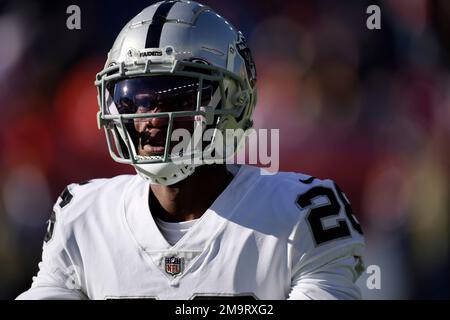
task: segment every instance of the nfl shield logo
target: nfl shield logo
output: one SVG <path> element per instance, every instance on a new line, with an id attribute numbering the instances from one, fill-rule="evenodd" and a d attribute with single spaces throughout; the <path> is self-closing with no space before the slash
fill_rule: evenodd
<path id="1" fill-rule="evenodd" d="M 182 272 L 183 267 L 184 263 L 184 258 L 181 258 L 173 256 L 171 257 L 165 257 L 165 269 L 166 273 L 170 274 L 170 275 L 174 276 Z"/>

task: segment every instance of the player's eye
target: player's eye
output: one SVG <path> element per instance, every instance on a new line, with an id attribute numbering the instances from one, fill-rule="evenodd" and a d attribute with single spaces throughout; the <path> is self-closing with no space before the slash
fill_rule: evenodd
<path id="1" fill-rule="evenodd" d="M 111 95 L 118 113 L 125 114 L 159 112 L 196 111 L 198 91 L 198 79 L 186 77 L 162 76 L 153 76 L 151 77 L 142 77 L 126 79 L 122 79 L 110 86 L 108 90 Z M 200 105 L 205 106 L 210 103 L 214 92 L 218 85 L 204 79 L 202 89 L 202 97 Z"/>
<path id="2" fill-rule="evenodd" d="M 130 98 L 126 97 L 121 97 L 116 105 L 117 105 L 117 108 L 120 114 L 126 114 L 135 113 L 137 109 L 136 105 L 134 103 Z"/>

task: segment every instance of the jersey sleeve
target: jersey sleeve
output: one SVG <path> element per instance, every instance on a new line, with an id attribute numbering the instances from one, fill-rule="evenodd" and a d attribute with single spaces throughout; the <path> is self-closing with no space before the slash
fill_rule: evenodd
<path id="1" fill-rule="evenodd" d="M 291 286 L 288 299 L 328 299 L 361 299 L 361 293 L 355 283 L 364 269 L 364 240 L 362 230 L 351 209 L 349 201 L 336 184 L 330 180 L 320 180 L 299 193 L 296 203 L 302 212 L 301 219 L 291 235 Z"/>
<path id="2" fill-rule="evenodd" d="M 19 295 L 16 299 L 21 300 L 42 300 L 46 299 L 69 300 L 88 299 L 81 289 L 80 270 L 73 261 L 73 258 L 68 250 L 66 245 L 68 236 L 65 232 L 61 215 L 65 213 L 63 207 L 70 199 L 71 195 L 69 191 L 70 187 L 69 185 L 58 200 L 53 209 L 52 215 L 48 222 L 47 231 L 43 246 L 42 259 L 39 265 L 39 270 L 37 274 L 33 279 L 31 288 Z"/>

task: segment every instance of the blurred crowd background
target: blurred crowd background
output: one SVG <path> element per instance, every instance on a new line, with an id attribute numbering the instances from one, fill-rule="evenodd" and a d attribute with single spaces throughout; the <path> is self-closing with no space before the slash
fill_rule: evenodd
<path id="1" fill-rule="evenodd" d="M 450 201 L 450 0 L 375 0 L 315 1 L 206 0 L 202 2 L 219 12 L 246 35 L 257 65 L 259 98 L 255 113 L 256 128 L 280 128 L 280 158 L 282 170 L 308 173 L 321 178 L 333 178 L 349 197 L 365 232 L 368 250 L 366 265 L 379 265 L 381 272 L 381 289 L 368 290 L 366 284 L 369 274 L 363 274 L 358 282 L 366 299 L 450 298 L 450 266 Z M 131 167 L 114 163 L 108 153 L 103 132 L 97 129 L 95 116 L 98 109 L 94 84 L 94 76 L 103 66 L 107 52 L 124 24 L 146 6 L 157 1 L 27 1 L 0 1 L 0 299 L 12 299 L 30 286 L 32 276 L 37 272 L 46 225 L 54 201 L 67 184 L 88 179 L 134 172 Z M 381 30 L 368 30 L 366 7 L 375 3 L 381 7 Z M 66 7 L 76 3 L 81 9 L 81 30 L 68 30 Z"/>

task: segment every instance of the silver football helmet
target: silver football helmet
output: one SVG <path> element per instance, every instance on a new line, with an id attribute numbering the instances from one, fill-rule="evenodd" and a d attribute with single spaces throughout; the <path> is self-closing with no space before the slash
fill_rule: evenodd
<path id="1" fill-rule="evenodd" d="M 193 1 L 161 1 L 148 7 L 126 24 L 116 39 L 108 55 L 104 69 L 97 74 L 95 84 L 98 89 L 98 101 L 100 109 L 98 116 L 99 128 L 104 128 L 110 154 L 115 161 L 133 165 L 139 175 L 155 184 L 169 185 L 179 182 L 193 173 L 196 167 L 210 162 L 204 161 L 198 151 L 204 154 L 205 149 L 192 148 L 196 143 L 192 137 L 187 143 L 189 152 L 173 152 L 173 134 L 175 128 L 183 128 L 191 132 L 203 133 L 209 128 L 212 133 L 209 154 L 215 154 L 215 161 L 219 157 L 224 161 L 233 156 L 245 138 L 245 130 L 253 126 L 252 115 L 256 102 L 256 70 L 250 51 L 242 34 L 227 21 L 208 7 Z M 219 131 L 225 138 L 227 129 L 238 129 L 231 152 L 222 152 L 223 141 L 215 138 Z M 182 157 L 191 161 L 175 161 Z"/>

